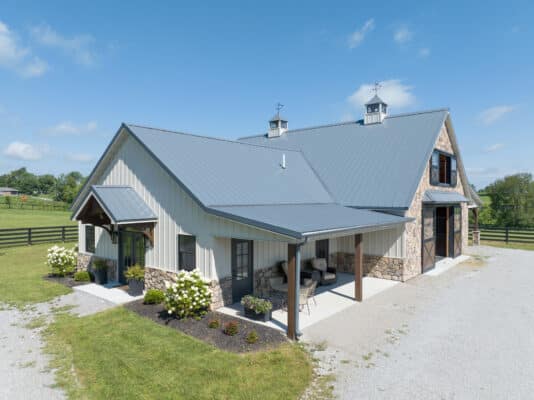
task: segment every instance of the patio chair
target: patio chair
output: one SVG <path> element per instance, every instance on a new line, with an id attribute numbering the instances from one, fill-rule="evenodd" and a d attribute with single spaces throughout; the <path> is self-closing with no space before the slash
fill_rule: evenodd
<path id="1" fill-rule="evenodd" d="M 299 310 L 302 311 L 304 307 L 305 306 L 306 306 L 308 311 L 308 315 L 310 315 L 309 299 L 311 298 L 315 301 L 314 295 L 316 286 L 317 286 L 317 282 L 313 281 L 309 286 L 304 286 L 300 288 L 299 303 Z"/>
<path id="2" fill-rule="evenodd" d="M 313 269 L 319 271 L 321 275 L 320 284 L 323 285 L 328 285 L 337 282 L 337 276 L 336 269 L 327 266 L 326 259 L 322 258 L 316 258 L 311 260 L 311 265 Z"/>

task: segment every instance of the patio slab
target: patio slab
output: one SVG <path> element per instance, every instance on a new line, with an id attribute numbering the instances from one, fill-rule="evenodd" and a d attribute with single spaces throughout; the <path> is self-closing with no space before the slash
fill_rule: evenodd
<path id="1" fill-rule="evenodd" d="M 424 273 L 424 275 L 431 276 L 438 276 L 455 266 L 469 259 L 471 257 L 467 255 L 461 255 L 455 258 L 444 258 L 436 262 L 435 267 L 431 270 Z"/>
<path id="2" fill-rule="evenodd" d="M 333 315 L 344 310 L 350 306 L 360 304 L 354 300 L 354 276 L 350 274 L 338 273 L 338 283 L 327 286 L 321 286 L 317 288 L 315 296 L 316 304 L 310 299 L 310 312 L 309 314 L 306 306 L 299 314 L 299 321 L 300 329 L 304 329 Z M 383 291 L 399 284 L 401 282 L 369 277 L 363 277 L 363 290 L 364 300 L 376 295 Z M 268 322 L 257 322 L 273 328 L 285 331 L 287 320 L 287 312 L 283 310 L 275 310 L 272 314 L 272 320 Z M 240 318 L 245 318 L 243 314 L 243 308 L 241 304 L 237 303 L 228 306 L 220 308 L 217 311 Z"/>
<path id="3" fill-rule="evenodd" d="M 87 293 L 106 301 L 118 305 L 125 304 L 143 298 L 143 295 L 137 296 L 131 296 L 125 291 L 121 289 L 117 288 L 107 288 L 103 286 L 93 283 L 89 283 L 91 284 L 82 285 L 74 287 L 73 290 L 82 292 Z"/>

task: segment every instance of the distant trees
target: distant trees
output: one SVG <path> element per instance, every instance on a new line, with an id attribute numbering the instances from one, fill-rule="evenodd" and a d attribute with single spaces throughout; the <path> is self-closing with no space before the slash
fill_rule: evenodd
<path id="1" fill-rule="evenodd" d="M 28 170 L 24 167 L 0 176 L 0 186 L 5 186 L 17 189 L 23 194 L 32 195 L 49 195 L 58 201 L 62 201 L 70 204 L 78 192 L 85 179 L 81 173 L 76 171 L 70 172 L 66 174 L 62 174 L 57 177 L 51 174 L 37 175 L 27 171 Z"/>
<path id="2" fill-rule="evenodd" d="M 520 173 L 499 179 L 486 187 L 482 192 L 491 198 L 490 206 L 482 209 L 480 216 L 480 223 L 485 224 L 493 224 L 505 227 L 530 227 L 534 226 L 534 182 L 530 173 Z"/>

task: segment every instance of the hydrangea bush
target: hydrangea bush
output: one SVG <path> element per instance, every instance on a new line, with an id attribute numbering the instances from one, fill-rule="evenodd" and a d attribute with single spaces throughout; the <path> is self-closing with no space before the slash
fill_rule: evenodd
<path id="1" fill-rule="evenodd" d="M 170 315 L 174 314 L 177 318 L 199 317 L 205 315 L 211 302 L 211 292 L 209 288 L 209 283 L 202 279 L 197 269 L 190 272 L 185 271 L 181 271 L 176 275 L 171 282 L 165 282 L 166 286 L 165 301 L 165 307 Z"/>
<path id="2" fill-rule="evenodd" d="M 46 264 L 51 271 L 52 275 L 59 276 L 63 276 L 68 275 L 73 273 L 75 269 L 77 261 L 77 257 L 76 252 L 72 249 L 67 249 L 64 247 L 54 246 L 49 248 L 47 254 L 47 259 Z"/>

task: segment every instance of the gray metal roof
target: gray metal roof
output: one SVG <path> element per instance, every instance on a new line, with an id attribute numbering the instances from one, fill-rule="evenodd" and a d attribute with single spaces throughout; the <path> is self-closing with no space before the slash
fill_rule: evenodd
<path id="1" fill-rule="evenodd" d="M 92 185 L 91 192 L 102 206 L 114 224 L 115 223 L 120 223 L 142 221 L 152 221 L 157 220 L 157 216 L 147 205 L 132 187 L 128 186 L 100 186 Z"/>
<path id="2" fill-rule="evenodd" d="M 447 204 L 454 203 L 469 202 L 469 199 L 457 192 L 446 191 L 432 190 L 426 190 L 423 198 L 423 202 L 428 203 L 432 203 Z"/>
<path id="3" fill-rule="evenodd" d="M 268 138 L 266 134 L 239 139 L 244 142 L 280 148 L 288 148 L 302 151 L 302 152 L 337 203 L 344 205 L 372 209 L 405 209 L 409 207 L 442 126 L 448 115 L 448 109 L 398 115 L 386 117 L 381 124 L 364 125 L 362 121 L 287 131 L 280 137 Z"/>
<path id="4" fill-rule="evenodd" d="M 250 144 L 131 125 L 125 125 L 129 131 L 182 186 L 194 198 L 204 206 L 317 203 L 333 203 L 332 198 L 301 153 L 297 151 L 273 149 L 269 147 Z M 286 169 L 281 168 L 283 154 L 286 160 Z"/>
<path id="5" fill-rule="evenodd" d="M 365 105 L 369 105 L 373 104 L 382 103 L 387 105 L 378 95 L 374 95 L 374 97 L 366 103 L 365 104 Z"/>
<path id="6" fill-rule="evenodd" d="M 335 204 L 295 204 L 291 205 L 230 206 L 222 207 L 211 207 L 213 213 L 239 222 L 253 225 L 270 231 L 297 238 L 335 232 L 344 232 L 348 231 L 361 232 L 368 230 L 378 230 L 411 221 L 413 219 L 372 211 L 355 209 Z"/>

